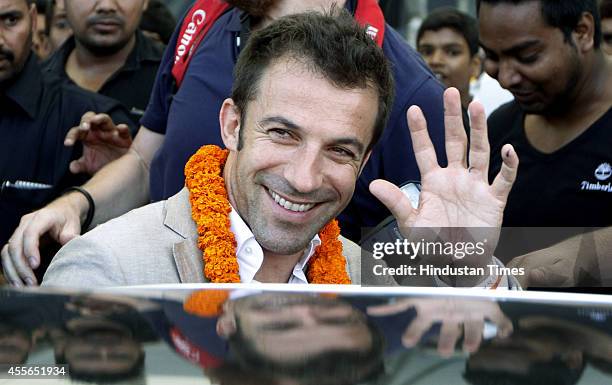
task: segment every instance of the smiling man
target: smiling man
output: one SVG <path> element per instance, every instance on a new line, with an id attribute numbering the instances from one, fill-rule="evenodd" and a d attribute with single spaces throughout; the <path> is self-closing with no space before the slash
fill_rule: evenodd
<path id="1" fill-rule="evenodd" d="M 241 368 L 252 375 L 257 374 L 264 377 L 292 379 L 298 383 L 317 384 L 357 383 L 361 380 L 383 369 L 383 359 L 385 348 L 385 340 L 380 329 L 371 322 L 362 311 L 342 299 L 300 294 L 272 293 L 242 297 L 226 302 L 216 325 L 217 334 L 228 341 L 231 355 Z"/>
<path id="2" fill-rule="evenodd" d="M 490 172 L 492 177 L 499 171 L 502 159 L 495 153 L 504 143 L 514 144 L 521 161 L 519 176 L 509 198 L 504 217 L 504 226 L 549 226 L 553 227 L 612 226 L 612 178 L 601 171 L 612 165 L 612 63 L 600 49 L 602 41 L 601 27 L 596 0 L 579 1 L 563 0 L 527 0 L 523 1 L 483 0 L 478 2 L 481 45 L 486 53 L 485 70 L 514 95 L 515 101 L 500 108 L 489 119 L 492 154 Z"/>
<path id="3" fill-rule="evenodd" d="M 383 52 L 349 14 L 343 11 L 336 15 L 324 15 L 314 12 L 284 17 L 253 34 L 238 59 L 231 98 L 224 100 L 219 116 L 221 136 L 227 151 L 215 146 L 203 146 L 185 166 L 186 188 L 168 200 L 146 206 L 100 226 L 67 244 L 55 257 L 45 276 L 44 285 L 94 286 L 192 282 L 361 283 L 361 254 L 356 245 L 341 237 L 334 219 L 346 206 L 352 197 L 357 179 L 385 125 L 393 99 L 393 80 Z M 504 148 L 504 169 L 491 186 L 486 179 L 488 151 L 484 113 L 481 105 L 470 106 L 473 124 L 470 153 L 471 169 L 465 164 L 467 140 L 463 126 L 458 92 L 453 89 L 445 94 L 448 169 L 439 167 L 422 112 L 418 107 L 411 107 L 408 112 L 417 161 L 423 178 L 422 205 L 416 211 L 396 185 L 380 180 L 371 183 L 370 190 L 396 217 L 402 232 L 407 233 L 412 226 L 433 227 L 465 226 L 498 227 L 507 196 L 515 176 L 518 160 L 511 147 Z"/>

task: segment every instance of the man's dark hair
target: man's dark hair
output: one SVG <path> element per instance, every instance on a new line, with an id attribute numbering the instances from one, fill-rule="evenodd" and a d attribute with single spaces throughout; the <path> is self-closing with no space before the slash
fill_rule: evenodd
<path id="1" fill-rule="evenodd" d="M 55 5 L 55 0 L 35 0 L 36 8 L 39 15 L 45 15 L 45 24 L 44 35 L 49 36 L 51 30 Z M 28 1 L 29 4 L 33 1 Z"/>
<path id="2" fill-rule="evenodd" d="M 594 46 L 597 50 L 601 45 L 602 37 L 601 21 L 598 8 L 597 0 L 582 0 L 578 1 L 574 0 L 477 0 L 477 10 L 479 13 L 481 3 L 496 4 L 502 3 L 521 4 L 536 1 L 540 2 L 542 15 L 545 21 L 551 26 L 560 29 L 563 33 L 565 37 L 565 41 L 572 44 L 571 35 L 578 23 L 583 13 L 589 13 L 593 15 L 595 25 L 594 38 Z"/>
<path id="3" fill-rule="evenodd" d="M 385 126 L 393 100 L 394 84 L 389 65 L 382 51 L 346 10 L 333 9 L 330 13 L 307 12 L 284 17 L 251 35 L 240 55 L 234 69 L 235 78 L 231 96 L 241 113 L 243 122 L 247 111 L 248 102 L 256 98 L 261 78 L 265 70 L 276 60 L 283 58 L 289 58 L 305 64 L 314 72 L 322 75 L 337 87 L 343 89 L 351 89 L 372 87 L 378 94 L 378 111 L 372 139 L 368 147 L 368 151 L 378 140 Z"/>
<path id="4" fill-rule="evenodd" d="M 601 1 L 600 10 L 601 18 L 603 19 L 612 18 L 612 0 L 603 0 Z"/>
<path id="5" fill-rule="evenodd" d="M 272 378 L 278 376 L 291 378 L 304 385 L 347 384 L 370 381 L 374 379 L 384 371 L 384 357 L 385 341 L 381 332 L 369 319 L 365 321 L 372 340 L 370 348 L 363 351 L 334 350 L 311 356 L 306 356 L 293 362 L 282 363 L 269 359 L 261 352 L 256 349 L 253 342 L 243 334 L 238 318 L 236 331 L 229 339 L 230 352 L 240 367 L 248 372 L 253 372 L 260 376 Z"/>
<path id="6" fill-rule="evenodd" d="M 140 24 L 140 29 L 157 33 L 160 37 L 163 43 L 167 45 L 176 26 L 176 19 L 164 3 L 158 0 L 151 0 L 148 5 L 147 9 L 143 13 Z"/>
<path id="7" fill-rule="evenodd" d="M 578 368 L 574 369 L 569 367 L 559 356 L 555 356 L 551 361 L 542 363 L 535 363 L 530 365 L 526 374 L 513 373 L 505 370 L 499 370 L 471 369 L 467 363 L 463 377 L 468 383 L 474 385 L 572 385 L 577 384 L 581 377 L 585 368 L 585 363 Z"/>
<path id="8" fill-rule="evenodd" d="M 479 36 L 477 19 L 454 8 L 443 7 L 435 10 L 428 15 L 421 25 L 418 31 L 416 40 L 418 44 L 424 33 L 428 31 L 438 31 L 445 28 L 449 28 L 463 36 L 469 48 L 471 57 L 475 55 L 479 52 Z"/>
<path id="9" fill-rule="evenodd" d="M 145 356 L 145 352 L 141 350 L 139 357 L 127 370 L 109 373 L 105 372 L 96 372 L 79 370 L 71 365 L 66 359 L 65 354 L 56 352 L 55 357 L 55 365 L 68 365 L 69 376 L 72 381 L 80 381 L 95 384 L 111 384 L 139 378 L 144 376 Z"/>

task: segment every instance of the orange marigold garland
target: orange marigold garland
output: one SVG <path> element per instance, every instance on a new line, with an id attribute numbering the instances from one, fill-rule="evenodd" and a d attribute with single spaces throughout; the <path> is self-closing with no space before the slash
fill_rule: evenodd
<path id="1" fill-rule="evenodd" d="M 236 256 L 236 241 L 234 235 L 231 231 L 229 215 L 231 211 L 222 171 L 229 152 L 213 145 L 202 146 L 188 161 L 185 168 L 186 185 L 190 193 L 190 201 L 192 209 L 192 217 L 197 225 L 198 235 L 198 246 L 202 252 L 205 264 L 204 273 L 205 277 L 214 283 L 240 283 L 239 268 Z M 319 233 L 321 244 L 310 259 L 307 276 L 310 283 L 321 284 L 351 284 L 350 279 L 346 270 L 346 261 L 342 253 L 342 243 L 338 238 L 340 231 L 337 221 L 332 219 Z"/>
<path id="2" fill-rule="evenodd" d="M 229 292 L 222 290 L 200 290 L 191 294 L 183 304 L 183 308 L 187 313 L 203 317 L 215 317 L 221 314 L 223 305 L 229 298 Z"/>

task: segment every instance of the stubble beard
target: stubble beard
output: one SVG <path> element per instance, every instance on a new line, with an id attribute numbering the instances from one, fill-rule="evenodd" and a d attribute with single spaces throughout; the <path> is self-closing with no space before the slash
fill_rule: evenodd
<path id="1" fill-rule="evenodd" d="M 531 108 L 522 106 L 526 113 L 547 116 L 559 116 L 565 114 L 573 108 L 574 99 L 576 95 L 576 90 L 582 74 L 581 64 L 576 52 L 567 59 L 571 61 L 571 66 L 566 83 L 561 92 L 557 93 L 553 98 L 551 102 L 539 108 Z"/>

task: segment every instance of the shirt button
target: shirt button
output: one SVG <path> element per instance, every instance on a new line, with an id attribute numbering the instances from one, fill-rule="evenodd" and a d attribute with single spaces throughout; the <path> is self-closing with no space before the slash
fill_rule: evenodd
<path id="1" fill-rule="evenodd" d="M 252 252 L 252 251 L 251 247 L 246 247 L 245 250 L 247 254 L 251 254 Z"/>

